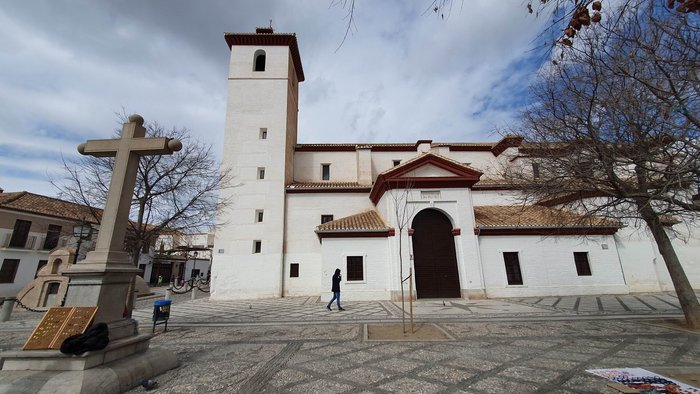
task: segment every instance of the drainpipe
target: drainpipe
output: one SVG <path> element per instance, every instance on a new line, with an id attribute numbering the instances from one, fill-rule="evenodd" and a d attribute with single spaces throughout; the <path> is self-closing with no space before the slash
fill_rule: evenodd
<path id="1" fill-rule="evenodd" d="M 626 276 L 624 270 L 624 269 L 620 255 L 618 245 L 616 238 L 616 234 L 612 236 L 615 246 L 616 252 L 622 275 L 623 279 L 623 283 L 627 286 Z M 628 293 L 629 291 L 629 286 L 628 288 Z"/>
<path id="2" fill-rule="evenodd" d="M 285 258 L 286 242 L 286 238 L 287 216 L 286 191 L 283 191 L 283 214 L 282 245 L 281 257 L 280 276 L 280 298 L 284 298 L 284 292 L 285 288 L 284 284 L 285 282 Z"/>

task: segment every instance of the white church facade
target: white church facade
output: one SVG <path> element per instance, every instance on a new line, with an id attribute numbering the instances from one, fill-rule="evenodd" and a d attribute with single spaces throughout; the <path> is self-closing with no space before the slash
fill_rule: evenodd
<path id="1" fill-rule="evenodd" d="M 673 290 L 662 258 L 650 236 L 644 229 L 599 219 L 594 225 L 581 226 L 575 213 L 559 214 L 555 201 L 521 207 L 516 191 L 499 179 L 500 170 L 511 165 L 527 165 L 528 148 L 518 136 L 508 136 L 498 141 L 481 143 L 441 143 L 429 140 L 406 143 L 297 144 L 298 89 L 305 76 L 295 35 L 273 33 L 271 29 L 259 29 L 253 34 L 225 34 L 225 39 L 231 50 L 223 166 L 231 169 L 236 186 L 224 191 L 221 198 L 231 198 L 232 207 L 219 215 L 213 251 L 211 298 L 220 300 L 299 296 L 328 296 L 334 269 L 340 268 L 344 277 L 341 284 L 343 300 L 397 300 L 401 293 L 401 280 L 413 269 L 414 296 L 418 298 L 468 298 L 608 294 Z M 674 245 L 693 287 L 700 288 L 700 240 L 688 235 L 674 238 Z"/>

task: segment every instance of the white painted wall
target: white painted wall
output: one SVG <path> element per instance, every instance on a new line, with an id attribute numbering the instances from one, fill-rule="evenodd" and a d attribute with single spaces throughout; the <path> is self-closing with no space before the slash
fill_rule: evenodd
<path id="1" fill-rule="evenodd" d="M 418 155 L 417 151 L 407 152 L 376 152 L 372 151 L 371 156 L 372 164 L 371 162 L 372 179 L 374 182 L 379 174 L 394 167 L 393 162 L 395 160 L 401 160 L 402 163 Z"/>
<path id="2" fill-rule="evenodd" d="M 0 266 L 7 259 L 17 259 L 19 262 L 15 276 L 12 282 L 8 283 L 0 283 L 0 297 L 14 297 L 29 283 L 34 279 L 40 260 L 48 260 L 51 250 L 44 250 L 43 247 L 46 236 L 46 232 L 30 231 L 25 248 L 8 247 L 9 241 L 12 235 L 13 229 L 0 228 Z M 75 249 L 78 239 L 67 235 L 60 236 L 57 248 L 66 247 Z M 83 241 L 81 248 L 82 255 L 92 246 L 91 241 Z M 64 231 L 73 231 L 67 228 L 67 224 L 73 224 L 69 221 L 56 221 L 55 224 L 63 225 Z M 24 214 L 23 219 L 42 219 L 46 220 L 45 217 Z M 8 215 L 12 215 L 11 211 Z"/>
<path id="3" fill-rule="evenodd" d="M 306 295 L 319 294 L 321 266 L 321 243 L 315 231 L 317 226 L 321 224 L 321 215 L 331 214 L 337 219 L 374 209 L 366 193 L 294 193 L 287 195 L 287 229 L 285 237 L 285 295 Z M 289 278 L 289 268 L 291 263 L 299 263 L 299 278 Z"/>
<path id="4" fill-rule="evenodd" d="M 538 236 L 479 236 L 486 291 L 488 297 L 552 296 L 559 295 L 612 294 L 624 294 L 629 292 L 620 268 L 620 261 L 617 254 L 616 245 L 612 236 L 591 236 L 587 238 L 572 236 L 546 237 Z M 503 252 L 518 252 L 523 281 L 523 286 L 512 286 L 507 284 Z M 592 276 L 577 276 L 573 252 L 588 252 Z M 603 249 L 603 244 L 607 245 L 609 249 Z"/>
<path id="5" fill-rule="evenodd" d="M 357 153 L 353 151 L 348 152 L 296 152 L 294 158 L 294 180 L 297 182 L 322 182 L 322 164 L 330 164 L 330 177 L 329 181 L 336 182 L 355 182 L 358 180 L 357 157 Z"/>
<path id="6" fill-rule="evenodd" d="M 231 197 L 233 204 L 230 210 L 217 214 L 218 228 L 214 243 L 215 252 L 212 273 L 212 299 L 239 299 L 281 296 L 281 278 L 283 267 L 283 244 L 285 216 L 285 198 L 284 187 L 291 171 L 288 167 L 292 165 L 291 148 L 296 142 L 296 77 L 290 64 L 291 60 L 289 48 L 285 46 L 232 46 L 231 51 L 224 149 L 223 168 L 232 168 L 235 187 L 221 192 L 222 198 Z M 253 72 L 253 55 L 258 49 L 266 50 L 266 68 L 264 72 Z M 255 212 L 258 208 L 264 210 L 264 222 L 255 222 Z M 254 240 L 262 241 L 261 253 L 253 253 Z M 258 167 L 265 167 L 265 179 L 258 179 Z M 260 139 L 260 128 L 267 128 L 267 139 Z"/>
<path id="7" fill-rule="evenodd" d="M 333 275 L 336 268 L 340 268 L 343 279 L 341 283 L 341 306 L 344 301 L 384 300 L 390 299 L 390 286 L 389 282 L 390 274 L 389 248 L 385 238 L 357 238 L 351 239 L 325 238 L 321 247 L 322 267 L 320 278 L 320 295 L 323 301 L 328 301 L 332 297 L 331 288 Z M 363 256 L 365 279 L 358 282 L 347 282 L 347 256 Z"/>
<path id="8" fill-rule="evenodd" d="M 472 190 L 472 199 L 474 207 L 475 206 L 511 205 L 519 205 L 522 201 L 517 191 L 499 190 Z"/>
<path id="9" fill-rule="evenodd" d="M 643 222 L 639 222 L 636 227 L 630 226 L 620 229 L 616 235 L 618 240 L 620 255 L 631 292 L 675 291 L 664 261 L 653 238 Z M 697 223 L 682 224 L 673 225 L 673 230 L 667 230 L 675 251 L 693 288 L 700 289 L 700 240 L 696 238 L 698 231 Z"/>

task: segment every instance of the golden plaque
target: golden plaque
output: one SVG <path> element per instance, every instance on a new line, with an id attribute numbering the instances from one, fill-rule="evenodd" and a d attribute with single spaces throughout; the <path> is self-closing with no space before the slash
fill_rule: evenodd
<path id="1" fill-rule="evenodd" d="M 78 334 L 84 333 L 91 323 L 97 311 L 98 307 L 52 307 L 46 313 L 25 344 L 22 350 L 36 350 L 59 349 L 63 341 L 70 336 Z"/>

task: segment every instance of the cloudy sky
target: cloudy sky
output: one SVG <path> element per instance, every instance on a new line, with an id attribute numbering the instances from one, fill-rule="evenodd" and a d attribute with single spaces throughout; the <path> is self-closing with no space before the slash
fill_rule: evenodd
<path id="1" fill-rule="evenodd" d="M 138 113 L 165 126 L 187 127 L 195 138 L 211 142 L 220 156 L 225 112 L 227 65 L 230 52 L 223 38 L 223 32 L 253 32 L 256 26 L 272 25 L 276 32 L 296 32 L 306 79 L 300 86 L 299 142 L 413 142 L 419 139 L 443 141 L 494 141 L 496 128 L 517 127 L 517 112 L 527 101 L 527 87 L 545 56 L 535 49 L 545 20 L 527 14 L 522 0 L 501 1 L 479 0 L 455 1 L 451 14 L 444 21 L 428 10 L 430 0 L 356 0 L 355 28 L 337 52 L 345 32 L 347 11 L 330 0 L 244 1 L 125 0 L 119 1 L 32 1 L 5 1 L 0 9 L 0 185 L 6 192 L 23 190 L 51 196 L 56 194 L 47 179 L 59 169 L 61 157 L 77 156 L 76 146 L 88 139 L 109 138 L 118 125 L 116 112 Z"/>

